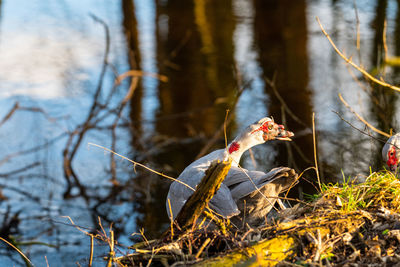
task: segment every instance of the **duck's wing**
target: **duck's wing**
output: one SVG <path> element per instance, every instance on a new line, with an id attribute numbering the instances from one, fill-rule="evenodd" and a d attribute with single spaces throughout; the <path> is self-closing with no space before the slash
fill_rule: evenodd
<path id="1" fill-rule="evenodd" d="M 171 216 L 174 220 L 185 203 L 188 198 L 193 194 L 193 190 L 182 184 L 177 182 L 173 182 L 170 187 L 167 197 L 166 202 L 166 208 L 168 215 L 169 219 Z"/>
<path id="2" fill-rule="evenodd" d="M 217 192 L 211 200 L 210 199 L 209 205 L 212 209 L 225 218 L 229 218 L 236 215 L 240 213 L 235 201 L 232 197 L 230 190 L 226 185 L 222 184 Z M 193 193 L 193 191 L 185 186 L 177 182 L 172 182 L 167 198 L 166 207 L 168 215 L 171 219 L 171 211 L 173 219 L 175 218 L 187 200 Z"/>
<path id="3" fill-rule="evenodd" d="M 240 184 L 246 182 L 244 183 L 250 182 L 252 185 L 251 180 L 258 186 L 268 181 L 278 178 L 278 174 L 286 172 L 292 169 L 291 168 L 285 167 L 279 167 L 273 169 L 267 173 L 259 171 L 249 171 L 249 170 L 233 166 L 232 166 L 223 182 L 226 185 L 230 188 L 232 188 Z"/>
<path id="4" fill-rule="evenodd" d="M 204 176 L 204 172 L 194 168 L 186 168 L 181 174 L 178 178 L 179 182 L 175 180 L 170 186 L 166 201 L 166 208 L 169 218 L 171 218 L 171 211 L 172 213 L 172 217 L 174 220 L 187 200 L 194 192 L 194 190 L 203 177 Z"/>
<path id="5" fill-rule="evenodd" d="M 240 182 L 232 184 L 230 188 L 232 196 L 235 201 L 251 194 L 258 191 L 262 188 L 270 184 L 270 190 L 267 190 L 271 195 L 276 196 L 281 192 L 286 190 L 296 182 L 298 176 L 293 169 L 286 167 L 278 167 L 273 169 L 269 172 L 265 173 L 253 171 L 247 171 L 245 174 L 242 169 L 237 170 L 237 169 L 232 172 L 232 179 L 230 182 L 236 181 L 240 181 Z"/>
<path id="6" fill-rule="evenodd" d="M 224 184 L 222 183 L 219 189 L 209 203 L 210 208 L 211 208 L 221 215 L 225 218 L 229 218 L 233 216 L 238 215 L 240 212 L 235 201 L 232 197 L 230 189 Z"/>
<path id="7" fill-rule="evenodd" d="M 249 171 L 245 169 L 233 166 L 232 166 L 223 182 L 223 184 L 224 184 L 230 188 L 236 185 L 244 182 L 249 181 L 249 177 L 254 180 L 257 180 L 266 175 L 264 174 L 266 173 L 259 171 Z"/>
<path id="8" fill-rule="evenodd" d="M 229 218 L 240 213 L 236 204 L 230 192 L 230 190 L 225 184 L 221 183 L 221 185 L 219 189 L 209 203 L 210 208 L 214 209 L 217 213 L 221 215 L 225 218 Z M 171 184 L 168 194 L 166 203 L 166 207 L 169 218 L 171 218 L 171 211 L 173 219 L 175 218 L 187 200 L 193 193 L 194 191 L 182 184 L 176 181 Z M 187 168 L 182 173 L 178 179 L 182 182 L 194 188 L 195 188 L 204 176 L 204 171 L 194 168 Z"/>
<path id="9" fill-rule="evenodd" d="M 244 175 L 248 180 L 231 187 L 231 194 L 241 212 L 241 215 L 235 217 L 236 221 L 234 223 L 237 225 L 245 225 L 244 222 L 252 226 L 257 226 L 265 222 L 265 218 L 272 208 L 277 200 L 280 193 L 286 190 L 297 182 L 298 176 L 293 169 L 285 167 L 277 167 L 260 177 L 253 178 L 253 182 L 250 181 L 248 177 Z M 248 172 L 249 176 L 251 177 L 251 172 Z"/>

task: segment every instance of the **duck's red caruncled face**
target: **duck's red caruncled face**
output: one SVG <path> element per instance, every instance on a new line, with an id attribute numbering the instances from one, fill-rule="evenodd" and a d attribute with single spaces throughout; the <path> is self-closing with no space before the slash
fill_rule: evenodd
<path id="1" fill-rule="evenodd" d="M 263 133 L 263 139 L 266 141 L 277 139 L 280 140 L 284 140 L 291 141 L 290 137 L 294 136 L 293 132 L 287 131 L 286 131 L 283 125 L 281 125 L 277 124 L 272 121 L 268 121 L 264 123 L 260 126 L 260 127 L 252 131 L 251 134 L 252 134 L 258 131 L 262 131 Z"/>
<path id="2" fill-rule="evenodd" d="M 396 150 L 394 146 L 392 146 L 389 150 L 387 155 L 388 159 L 386 163 L 391 171 L 395 171 L 397 168 L 398 158 L 396 156 Z"/>

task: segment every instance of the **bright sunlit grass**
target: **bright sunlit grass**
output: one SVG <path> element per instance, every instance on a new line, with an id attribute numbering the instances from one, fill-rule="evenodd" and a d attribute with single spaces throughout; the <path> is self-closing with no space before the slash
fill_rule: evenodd
<path id="1" fill-rule="evenodd" d="M 325 199 L 335 201 L 337 206 L 346 211 L 353 211 L 359 209 L 367 209 L 379 207 L 383 207 L 395 212 L 400 212 L 400 180 L 392 173 L 388 171 L 372 172 L 363 183 L 356 183 L 355 181 L 350 179 L 346 180 L 342 183 L 330 184 L 322 184 L 321 189 L 322 189 L 322 193 L 318 195 L 308 196 L 313 199 L 321 196 Z"/>

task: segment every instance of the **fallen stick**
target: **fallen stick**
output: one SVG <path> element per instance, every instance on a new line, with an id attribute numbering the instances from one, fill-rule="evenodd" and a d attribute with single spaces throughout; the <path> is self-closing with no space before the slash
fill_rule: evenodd
<path id="1" fill-rule="evenodd" d="M 198 218 L 202 215 L 204 210 L 212 198 L 218 190 L 222 182 L 225 178 L 228 172 L 231 167 L 231 160 L 222 162 L 216 161 L 212 162 L 201 182 L 197 185 L 196 190 L 189 198 L 184 205 L 178 214 L 175 220 L 174 225 L 178 225 L 180 229 L 184 232 L 189 229 L 196 225 Z M 169 230 L 163 234 L 164 237 L 168 236 L 171 230 Z"/>

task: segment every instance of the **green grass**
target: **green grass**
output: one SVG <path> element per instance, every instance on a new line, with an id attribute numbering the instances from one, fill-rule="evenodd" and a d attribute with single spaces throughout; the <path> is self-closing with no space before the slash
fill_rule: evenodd
<path id="1" fill-rule="evenodd" d="M 319 197 L 336 201 L 337 206 L 346 211 L 352 211 L 360 209 L 368 209 L 374 207 L 380 207 L 382 206 L 396 212 L 400 212 L 400 182 L 398 178 L 396 178 L 394 174 L 388 171 L 382 171 L 375 173 L 371 173 L 363 183 L 357 183 L 350 179 L 344 180 L 344 182 L 340 184 L 339 183 L 333 184 L 321 184 L 322 191 Z M 310 197 L 315 199 L 315 195 Z"/>

